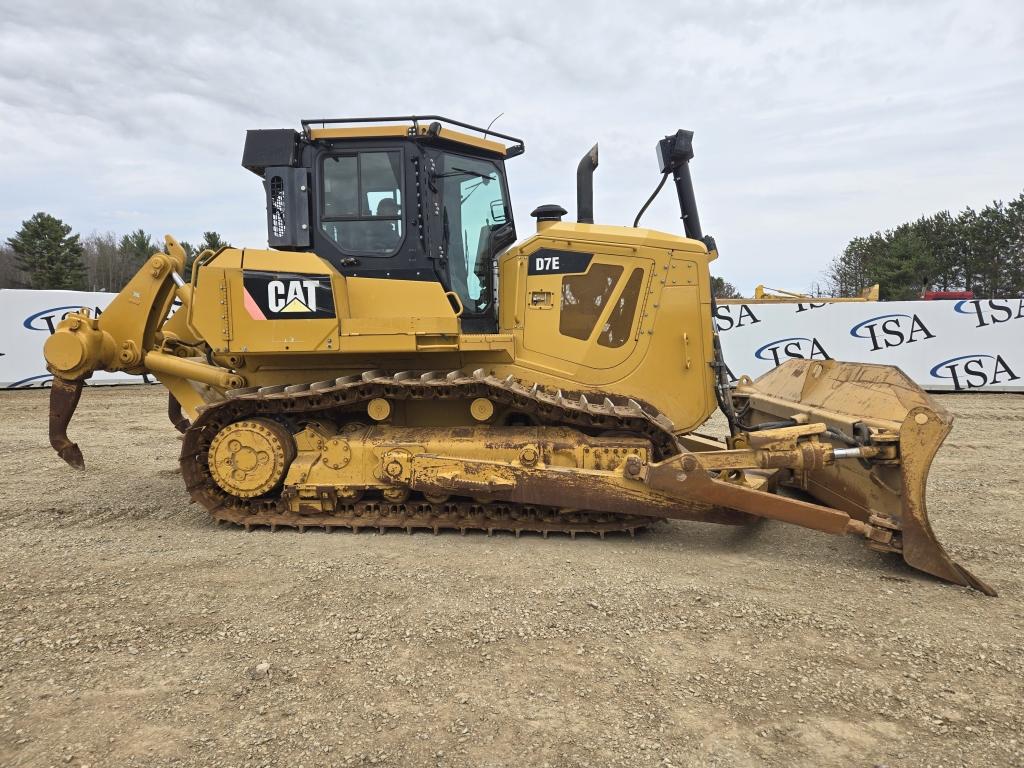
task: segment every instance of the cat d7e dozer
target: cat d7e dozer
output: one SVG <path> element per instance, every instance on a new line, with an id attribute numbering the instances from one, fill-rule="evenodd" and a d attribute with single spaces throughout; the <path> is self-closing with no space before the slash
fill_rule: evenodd
<path id="1" fill-rule="evenodd" d="M 680 130 L 657 143 L 663 185 L 671 177 L 678 195 L 686 237 L 638 227 L 594 224 L 592 176 L 599 160 L 596 145 L 578 164 L 577 222 L 562 221 L 565 210 L 554 204 L 536 208 L 536 233 L 517 242 L 504 165 L 525 148 L 517 138 L 435 116 L 303 121 L 301 129 L 249 131 L 242 164 L 264 180 L 270 250 L 229 248 L 199 254 L 186 281 L 185 252 L 170 236 L 98 318 L 85 310 L 68 315 L 44 347 L 53 376 L 49 438 L 70 465 L 84 467 L 81 452 L 65 433 L 85 381 L 96 369 L 153 375 L 170 390 L 169 415 L 184 437 L 180 461 L 187 492 L 217 519 L 242 526 L 560 532 L 631 532 L 661 518 L 743 525 L 765 518 L 862 538 L 874 550 L 901 554 L 912 567 L 989 594 L 994 591 L 950 558 L 930 529 L 925 506 L 926 479 L 932 459 L 951 426 L 951 417 L 896 368 L 822 360 L 790 360 L 759 379 L 730 381 L 716 333 L 708 264 L 718 256 L 714 242 L 701 231 L 689 169 L 692 133 Z M 720 407 L 731 431 L 724 443 L 694 433 Z"/>

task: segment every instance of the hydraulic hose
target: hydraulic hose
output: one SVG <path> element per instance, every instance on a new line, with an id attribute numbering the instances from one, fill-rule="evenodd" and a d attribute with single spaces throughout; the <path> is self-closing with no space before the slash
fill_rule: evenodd
<path id="1" fill-rule="evenodd" d="M 651 195 L 643 205 L 634 220 L 633 225 L 634 228 L 638 228 L 640 220 L 648 208 L 653 202 L 664 186 L 669 176 L 669 172 L 667 171 L 662 174 L 662 178 Z"/>

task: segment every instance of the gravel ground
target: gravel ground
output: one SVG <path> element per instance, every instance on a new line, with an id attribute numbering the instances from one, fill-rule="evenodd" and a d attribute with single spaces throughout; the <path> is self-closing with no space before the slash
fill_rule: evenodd
<path id="1" fill-rule="evenodd" d="M 772 522 L 743 530 L 688 523 L 665 523 L 632 539 L 331 533 L 252 532 L 216 527 L 187 498 L 176 466 L 179 441 L 165 417 L 161 388 L 89 388 L 71 428 L 89 464 L 84 474 L 66 469 L 46 445 L 46 392 L 0 392 L 0 563 L 0 766 L 557 766 L 1024 765 L 1024 542 L 1019 453 L 1024 444 L 1024 396 L 944 395 L 940 401 L 959 416 L 955 428 L 933 469 L 929 494 L 932 522 L 948 549 L 1001 593 L 996 599 L 927 578 L 849 538 L 841 539 Z"/>

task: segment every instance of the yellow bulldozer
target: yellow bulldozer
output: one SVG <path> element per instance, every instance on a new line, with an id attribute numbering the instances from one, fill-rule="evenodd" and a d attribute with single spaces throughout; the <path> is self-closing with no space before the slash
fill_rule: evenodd
<path id="1" fill-rule="evenodd" d="M 187 492 L 217 520 L 244 526 L 319 528 L 591 533 L 632 532 L 662 518 L 746 525 L 765 518 L 862 538 L 873 550 L 900 554 L 909 566 L 992 595 L 990 587 L 952 560 L 932 532 L 925 508 L 926 479 L 933 457 L 951 427 L 952 417 L 897 368 L 823 360 L 790 360 L 756 380 L 730 378 L 715 329 L 708 264 L 718 256 L 714 240 L 702 233 L 690 172 L 693 133 L 680 130 L 657 142 L 661 181 L 631 227 L 594 223 L 592 178 L 599 161 L 596 145 L 578 163 L 576 222 L 557 204 L 535 208 L 536 232 L 517 239 L 504 163 L 524 152 L 523 140 L 438 116 L 305 120 L 300 128 L 248 131 L 241 164 L 264 181 L 269 249 L 228 248 L 200 253 L 186 273 L 186 253 L 170 235 L 99 317 L 84 310 L 68 315 L 45 345 L 51 388 L 49 441 L 69 465 L 84 468 L 82 453 L 66 432 L 86 379 L 97 369 L 155 376 L 169 391 L 169 417 L 183 436 L 180 465 Z M 670 177 L 677 192 L 685 237 L 640 227 L 640 216 Z M 730 428 L 724 442 L 695 432 L 719 408 Z"/>

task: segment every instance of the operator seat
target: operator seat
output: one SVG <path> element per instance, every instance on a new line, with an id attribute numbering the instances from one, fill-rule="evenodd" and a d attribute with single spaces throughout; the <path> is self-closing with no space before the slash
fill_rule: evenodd
<path id="1" fill-rule="evenodd" d="M 400 219 L 374 222 L 372 226 L 371 246 L 374 250 L 382 252 L 391 252 L 398 244 L 401 238 L 400 225 Z M 378 203 L 375 215 L 379 217 L 398 217 L 400 213 L 397 202 L 391 198 L 384 198 Z"/>

